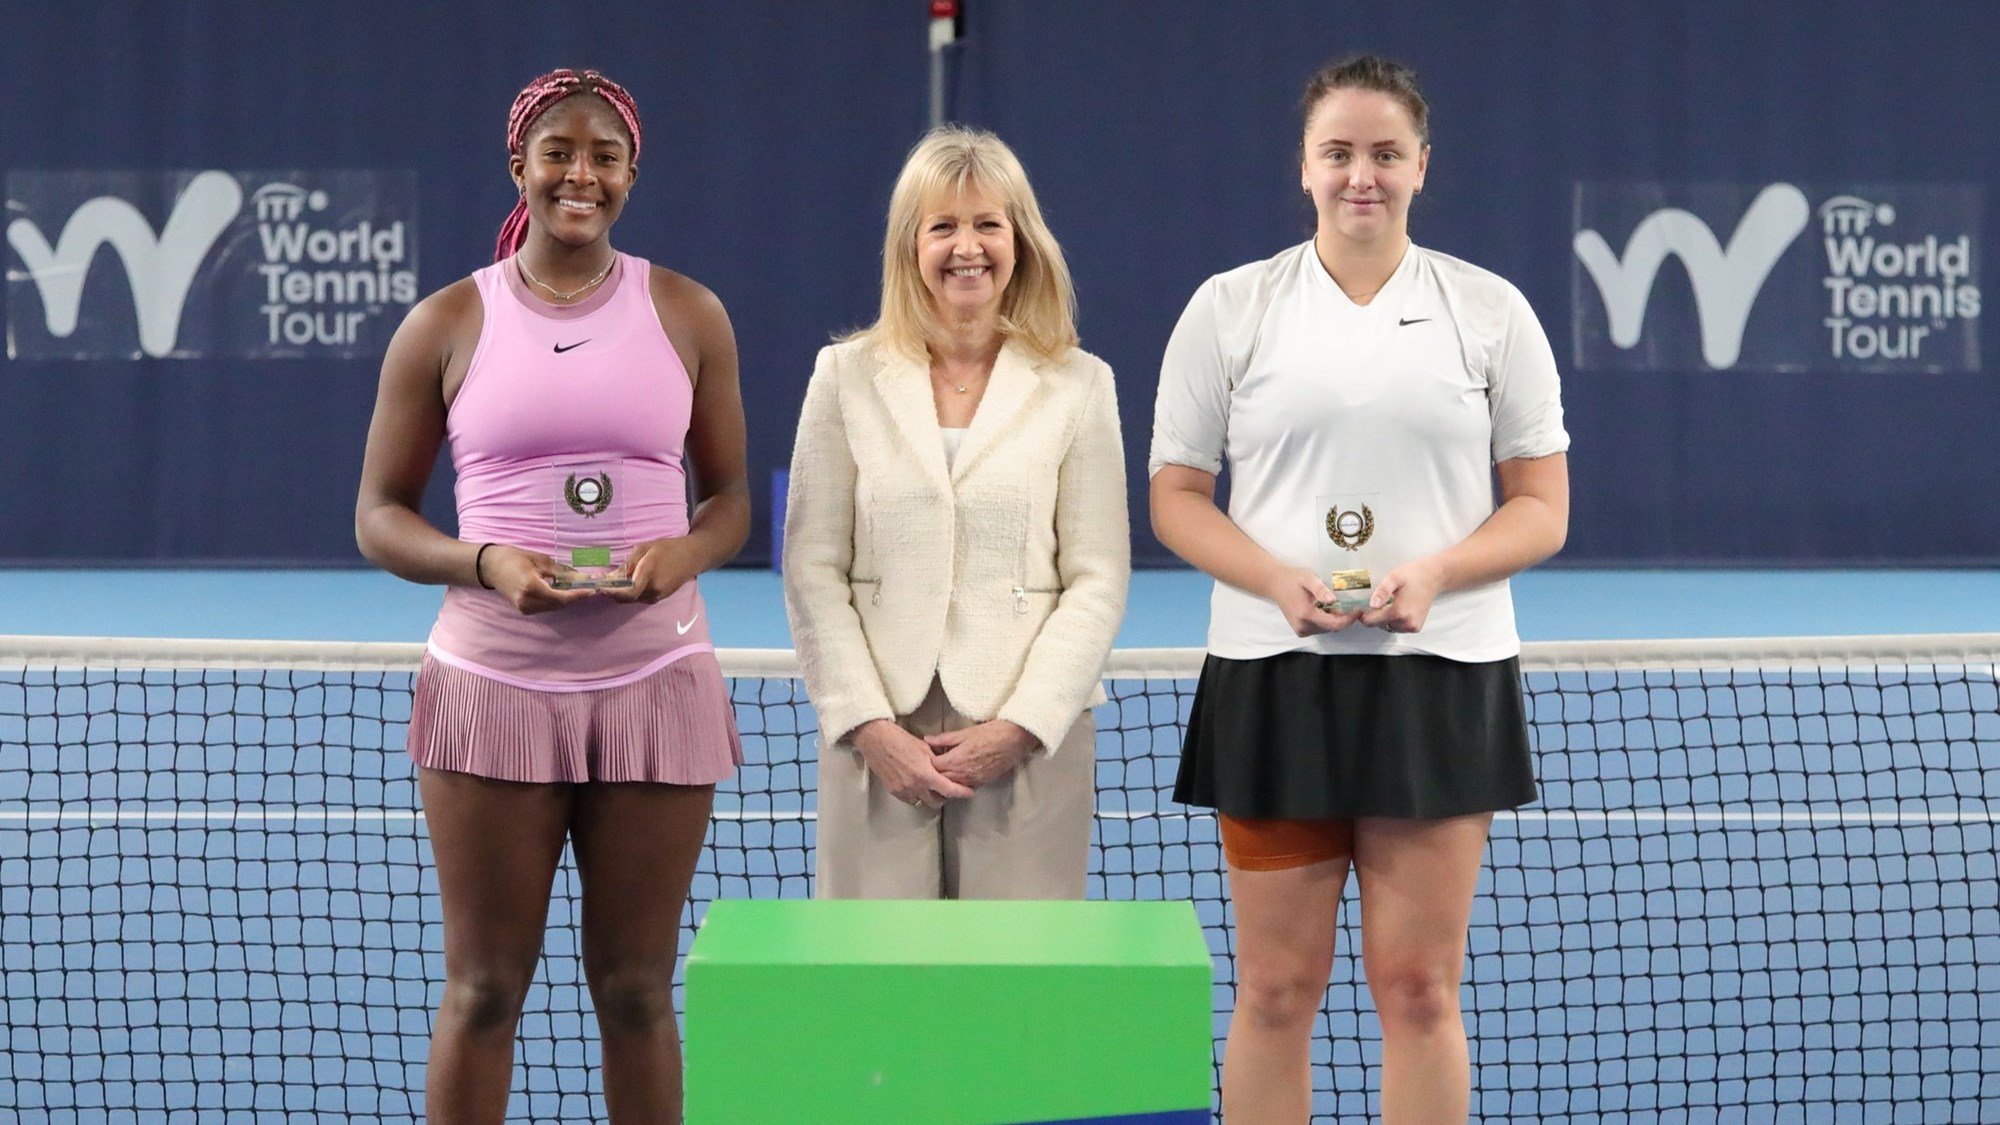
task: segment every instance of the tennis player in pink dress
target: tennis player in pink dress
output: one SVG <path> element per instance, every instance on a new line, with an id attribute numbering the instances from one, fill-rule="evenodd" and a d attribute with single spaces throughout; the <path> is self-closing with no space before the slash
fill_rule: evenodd
<path id="1" fill-rule="evenodd" d="M 557 71 L 534 81 L 516 98 L 507 128 L 511 170 L 522 199 L 501 233 L 494 264 L 424 299 L 401 326 L 385 358 L 357 508 L 357 540 L 368 559 L 405 579 L 448 587 L 417 681 L 409 733 L 443 901 L 446 982 L 428 1057 L 426 1114 L 432 1123 L 504 1120 L 518 1017 L 540 956 L 551 886 L 565 842 L 573 846 L 582 883 L 583 962 L 602 1034 L 605 1098 L 613 1122 L 679 1122 L 681 1077 L 671 983 L 682 913 L 718 783 L 733 774 L 741 749 L 695 576 L 731 558 L 746 540 L 749 512 L 736 351 L 729 320 L 715 295 L 691 280 L 611 247 L 609 234 L 636 182 L 642 129 L 630 94 L 595 71 Z M 445 534 L 423 517 L 419 504 L 440 447 L 447 442 L 457 478 L 458 537 Z"/>

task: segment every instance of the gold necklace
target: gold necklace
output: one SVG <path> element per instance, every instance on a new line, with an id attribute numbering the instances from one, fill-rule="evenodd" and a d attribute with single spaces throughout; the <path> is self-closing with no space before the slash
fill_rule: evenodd
<path id="1" fill-rule="evenodd" d="M 617 257 L 615 253 L 610 262 L 594 277 L 582 285 L 567 292 L 562 292 L 535 277 L 525 264 L 524 258 L 517 254 L 515 258 L 518 269 L 526 280 L 548 292 L 555 301 L 567 301 L 602 282 L 617 263 Z"/>
<path id="2" fill-rule="evenodd" d="M 940 369 L 941 364 L 933 357 L 934 362 L 930 372 L 934 385 L 949 386 L 958 394 L 963 395 L 968 394 L 970 389 L 970 383 L 942 376 Z M 984 364 L 985 368 L 979 379 L 991 379 L 992 365 L 990 361 Z"/>

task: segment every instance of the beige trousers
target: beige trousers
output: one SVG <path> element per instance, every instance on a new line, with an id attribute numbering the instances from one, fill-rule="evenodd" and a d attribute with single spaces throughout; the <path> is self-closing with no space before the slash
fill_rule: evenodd
<path id="1" fill-rule="evenodd" d="M 1095 729 L 1091 714 L 1084 712 L 1053 755 L 1038 748 L 1012 776 L 980 787 L 970 799 L 948 801 L 939 809 L 903 804 L 873 775 L 852 745 L 823 746 L 820 754 L 815 894 L 822 898 L 875 899 L 995 899 L 1070 900 L 1083 899 L 1095 795 Z M 919 737 L 976 725 L 953 708 L 935 679 L 928 697 L 898 724 Z"/>

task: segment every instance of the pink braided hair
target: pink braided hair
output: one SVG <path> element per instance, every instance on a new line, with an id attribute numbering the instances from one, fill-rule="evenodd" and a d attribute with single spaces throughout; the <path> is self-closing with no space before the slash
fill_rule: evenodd
<path id="1" fill-rule="evenodd" d="M 553 105 L 575 94 L 592 92 L 603 98 L 617 113 L 629 132 L 632 144 L 632 161 L 636 166 L 641 142 L 641 129 L 636 103 L 623 87 L 597 71 L 563 68 L 552 71 L 533 80 L 516 96 L 509 114 L 506 137 L 509 155 L 522 156 L 528 132 L 536 121 Z M 494 261 L 501 261 L 515 254 L 525 241 L 528 224 L 528 210 L 524 199 L 517 203 L 503 225 L 496 241 Z"/>

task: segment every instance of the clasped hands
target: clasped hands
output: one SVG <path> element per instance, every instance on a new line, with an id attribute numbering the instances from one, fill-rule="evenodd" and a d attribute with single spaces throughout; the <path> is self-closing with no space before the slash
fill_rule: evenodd
<path id="1" fill-rule="evenodd" d="M 863 724 L 851 738 L 871 773 L 905 804 L 939 808 L 948 800 L 969 798 L 977 788 L 1011 775 L 1040 744 L 1034 736 L 1010 720 L 995 719 L 963 729 L 920 738 L 885 718 Z"/>

